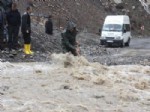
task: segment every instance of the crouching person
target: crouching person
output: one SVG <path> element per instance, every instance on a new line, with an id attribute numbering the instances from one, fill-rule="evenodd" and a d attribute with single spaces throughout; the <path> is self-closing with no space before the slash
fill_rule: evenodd
<path id="1" fill-rule="evenodd" d="M 67 27 L 66 31 L 63 33 L 62 33 L 61 37 L 62 35 L 62 45 L 64 53 L 69 52 L 71 52 L 74 56 L 78 56 L 79 55 L 79 51 L 78 44 L 76 40 L 77 31 L 76 30 L 76 25 L 72 22 L 70 22 Z"/>
<path id="2" fill-rule="evenodd" d="M 26 10 L 26 11 L 22 17 L 21 31 L 22 31 L 24 42 L 24 53 L 27 54 L 33 54 L 33 52 L 31 50 L 31 22 L 30 15 L 32 11 L 32 8 L 31 7 L 27 7 Z"/>

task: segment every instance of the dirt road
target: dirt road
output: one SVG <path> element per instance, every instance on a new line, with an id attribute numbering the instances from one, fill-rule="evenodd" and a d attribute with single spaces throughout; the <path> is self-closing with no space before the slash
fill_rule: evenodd
<path id="1" fill-rule="evenodd" d="M 150 38 L 132 38 L 131 42 L 129 47 L 120 48 L 116 47 L 109 47 L 99 46 L 99 38 L 97 37 L 98 38 L 93 38 L 91 42 L 94 45 L 87 46 L 83 46 L 83 53 L 88 59 L 88 60 L 96 62 L 100 62 L 101 64 L 112 65 L 122 65 L 135 64 L 150 65 Z M 98 45 L 97 46 L 97 47 L 94 46 Z"/>
<path id="2" fill-rule="evenodd" d="M 131 42 L 130 47 L 126 47 L 121 50 L 119 54 L 116 55 L 121 56 L 128 56 L 132 57 L 141 56 L 149 56 L 150 58 L 150 39 L 148 38 L 138 39 L 140 38 L 133 38 Z"/>

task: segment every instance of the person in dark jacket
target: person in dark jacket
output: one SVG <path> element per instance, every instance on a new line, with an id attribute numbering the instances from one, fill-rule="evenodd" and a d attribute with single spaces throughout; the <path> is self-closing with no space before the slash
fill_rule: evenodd
<path id="1" fill-rule="evenodd" d="M 62 33 L 62 44 L 64 52 L 71 52 L 74 56 L 78 56 L 79 55 L 79 51 L 78 44 L 76 40 L 77 30 L 76 31 L 76 26 L 73 22 L 69 22 L 67 25 L 67 29 L 66 29 L 65 33 Z"/>
<path id="2" fill-rule="evenodd" d="M 33 52 L 31 50 L 31 22 L 30 15 L 32 12 L 32 8 L 31 7 L 27 7 L 26 10 L 27 11 L 23 14 L 22 18 L 21 31 L 23 35 L 24 43 L 24 53 L 27 54 L 33 54 Z"/>
<path id="3" fill-rule="evenodd" d="M 12 9 L 8 12 L 6 17 L 8 26 L 8 31 L 9 37 L 8 41 L 9 47 L 10 52 L 12 49 L 17 49 L 18 41 L 18 36 L 21 23 L 21 17 L 20 13 L 17 8 L 17 4 L 15 3 L 12 4 Z"/>
<path id="4" fill-rule="evenodd" d="M 4 38 L 4 33 L 5 19 L 4 11 L 3 7 L 0 6 L 0 42 L 3 42 Z M 3 45 L 0 44 L 0 50 L 4 49 L 3 48 Z"/>
<path id="5" fill-rule="evenodd" d="M 45 24 L 45 33 L 50 34 L 48 35 L 53 35 L 53 27 L 52 16 L 50 15 L 49 14 L 48 19 Z"/>

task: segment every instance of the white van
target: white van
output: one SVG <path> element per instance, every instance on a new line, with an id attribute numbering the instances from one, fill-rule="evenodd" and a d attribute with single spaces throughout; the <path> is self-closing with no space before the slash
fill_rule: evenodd
<path id="1" fill-rule="evenodd" d="M 131 38 L 131 29 L 130 20 L 128 16 L 126 15 L 110 15 L 106 17 L 102 28 L 100 40 L 101 45 L 106 45 L 113 44 L 118 45 L 122 47 L 126 46 L 130 46 L 129 45 Z"/>

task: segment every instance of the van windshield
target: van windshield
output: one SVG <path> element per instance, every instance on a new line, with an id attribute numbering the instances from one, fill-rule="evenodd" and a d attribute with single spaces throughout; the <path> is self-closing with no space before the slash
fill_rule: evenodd
<path id="1" fill-rule="evenodd" d="M 103 31 L 116 31 L 121 32 L 122 30 L 122 25 L 120 24 L 104 24 L 103 29 Z"/>

